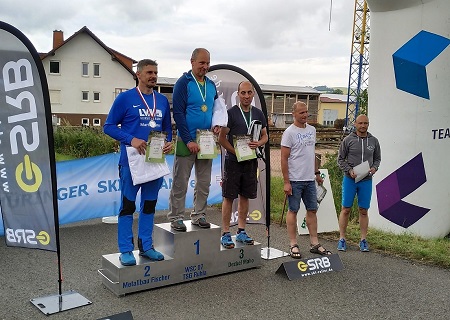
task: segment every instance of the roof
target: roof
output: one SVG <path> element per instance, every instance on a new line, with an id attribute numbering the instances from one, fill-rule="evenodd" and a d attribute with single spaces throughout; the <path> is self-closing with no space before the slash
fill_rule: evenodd
<path id="1" fill-rule="evenodd" d="M 311 94 L 315 94 L 319 95 L 321 93 L 315 89 L 311 87 L 291 86 L 278 85 L 274 85 L 260 84 L 262 91 L 269 92 L 273 92 L 294 93 L 300 93 Z"/>
<path id="2" fill-rule="evenodd" d="M 78 35 L 84 33 L 88 35 L 110 54 L 113 61 L 117 61 L 129 72 L 135 77 L 135 73 L 132 68 L 132 64 L 130 67 L 124 62 L 127 60 L 133 64 L 137 63 L 137 61 L 122 54 L 112 49 L 107 46 L 91 31 L 85 26 L 82 28 L 60 44 L 47 53 L 40 53 L 41 61 L 49 56 L 53 56 L 57 50 L 69 42 Z"/>
<path id="3" fill-rule="evenodd" d="M 259 84 L 262 91 L 265 92 L 272 92 L 293 93 L 316 94 L 320 94 L 320 92 L 312 88 L 308 87 L 287 86 L 277 85 L 273 85 Z M 158 81 L 157 84 L 160 85 L 169 85 L 173 86 L 178 79 L 179 78 L 158 77 Z"/>
<path id="4" fill-rule="evenodd" d="M 321 102 L 330 103 L 346 103 L 347 101 L 347 95 L 339 94 L 321 94 L 319 99 L 320 99 Z"/>
<path id="5" fill-rule="evenodd" d="M 173 86 L 178 79 L 178 78 L 159 77 L 158 76 L 157 85 L 168 85 Z"/>

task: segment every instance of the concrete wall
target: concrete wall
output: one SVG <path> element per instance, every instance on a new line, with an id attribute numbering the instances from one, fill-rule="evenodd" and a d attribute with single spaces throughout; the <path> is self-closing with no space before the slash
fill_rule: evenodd
<path id="1" fill-rule="evenodd" d="M 450 0 L 367 0 L 371 13 L 370 34 L 369 131 L 379 139 L 382 152 L 382 161 L 380 169 L 374 177 L 374 185 L 370 214 L 370 225 L 382 229 L 399 233 L 407 232 L 429 238 L 442 237 L 450 233 L 450 195 L 449 191 L 450 171 L 446 166 L 450 155 L 450 48 L 448 47 L 450 34 Z"/>

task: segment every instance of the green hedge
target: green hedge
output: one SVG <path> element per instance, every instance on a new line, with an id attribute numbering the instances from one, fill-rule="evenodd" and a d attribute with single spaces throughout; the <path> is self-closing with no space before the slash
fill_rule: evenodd
<path id="1" fill-rule="evenodd" d="M 57 128 L 54 134 L 54 140 L 55 152 L 60 154 L 69 155 L 75 158 L 85 158 L 109 153 L 118 151 L 119 145 L 117 141 L 105 134 L 103 132 L 101 127 L 81 127 L 61 126 Z"/>
<path id="2" fill-rule="evenodd" d="M 342 170 L 338 167 L 337 160 L 338 152 L 334 153 L 330 153 L 326 154 L 325 159 L 325 163 L 322 167 L 325 169 L 328 169 L 329 178 L 333 194 L 335 207 L 338 214 L 338 217 L 341 210 L 342 196 L 342 184 L 343 174 Z M 350 214 L 350 221 L 358 221 L 359 215 L 356 197 L 352 207 Z"/>

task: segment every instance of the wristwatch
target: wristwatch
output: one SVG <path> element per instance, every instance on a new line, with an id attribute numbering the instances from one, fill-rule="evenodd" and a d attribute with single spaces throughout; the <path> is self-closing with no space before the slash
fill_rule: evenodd
<path id="1" fill-rule="evenodd" d="M 320 171 L 316 171 L 315 174 L 316 175 L 320 175 L 321 174 Z"/>

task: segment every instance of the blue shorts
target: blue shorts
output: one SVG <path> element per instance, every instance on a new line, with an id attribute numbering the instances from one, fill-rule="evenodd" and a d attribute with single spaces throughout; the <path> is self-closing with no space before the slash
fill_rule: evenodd
<path id="1" fill-rule="evenodd" d="M 317 202 L 317 192 L 316 188 L 315 181 L 290 181 L 292 189 L 292 195 L 288 196 L 289 210 L 292 212 L 297 213 L 300 207 L 300 200 L 302 200 L 304 204 L 307 211 L 314 211 L 318 209 Z"/>
<path id="2" fill-rule="evenodd" d="M 344 175 L 342 186 L 342 206 L 348 208 L 352 207 L 354 201 L 355 195 L 357 195 L 358 203 L 358 207 L 365 209 L 369 209 L 371 200 L 372 190 L 372 180 L 363 180 L 356 183 L 354 179 Z"/>

